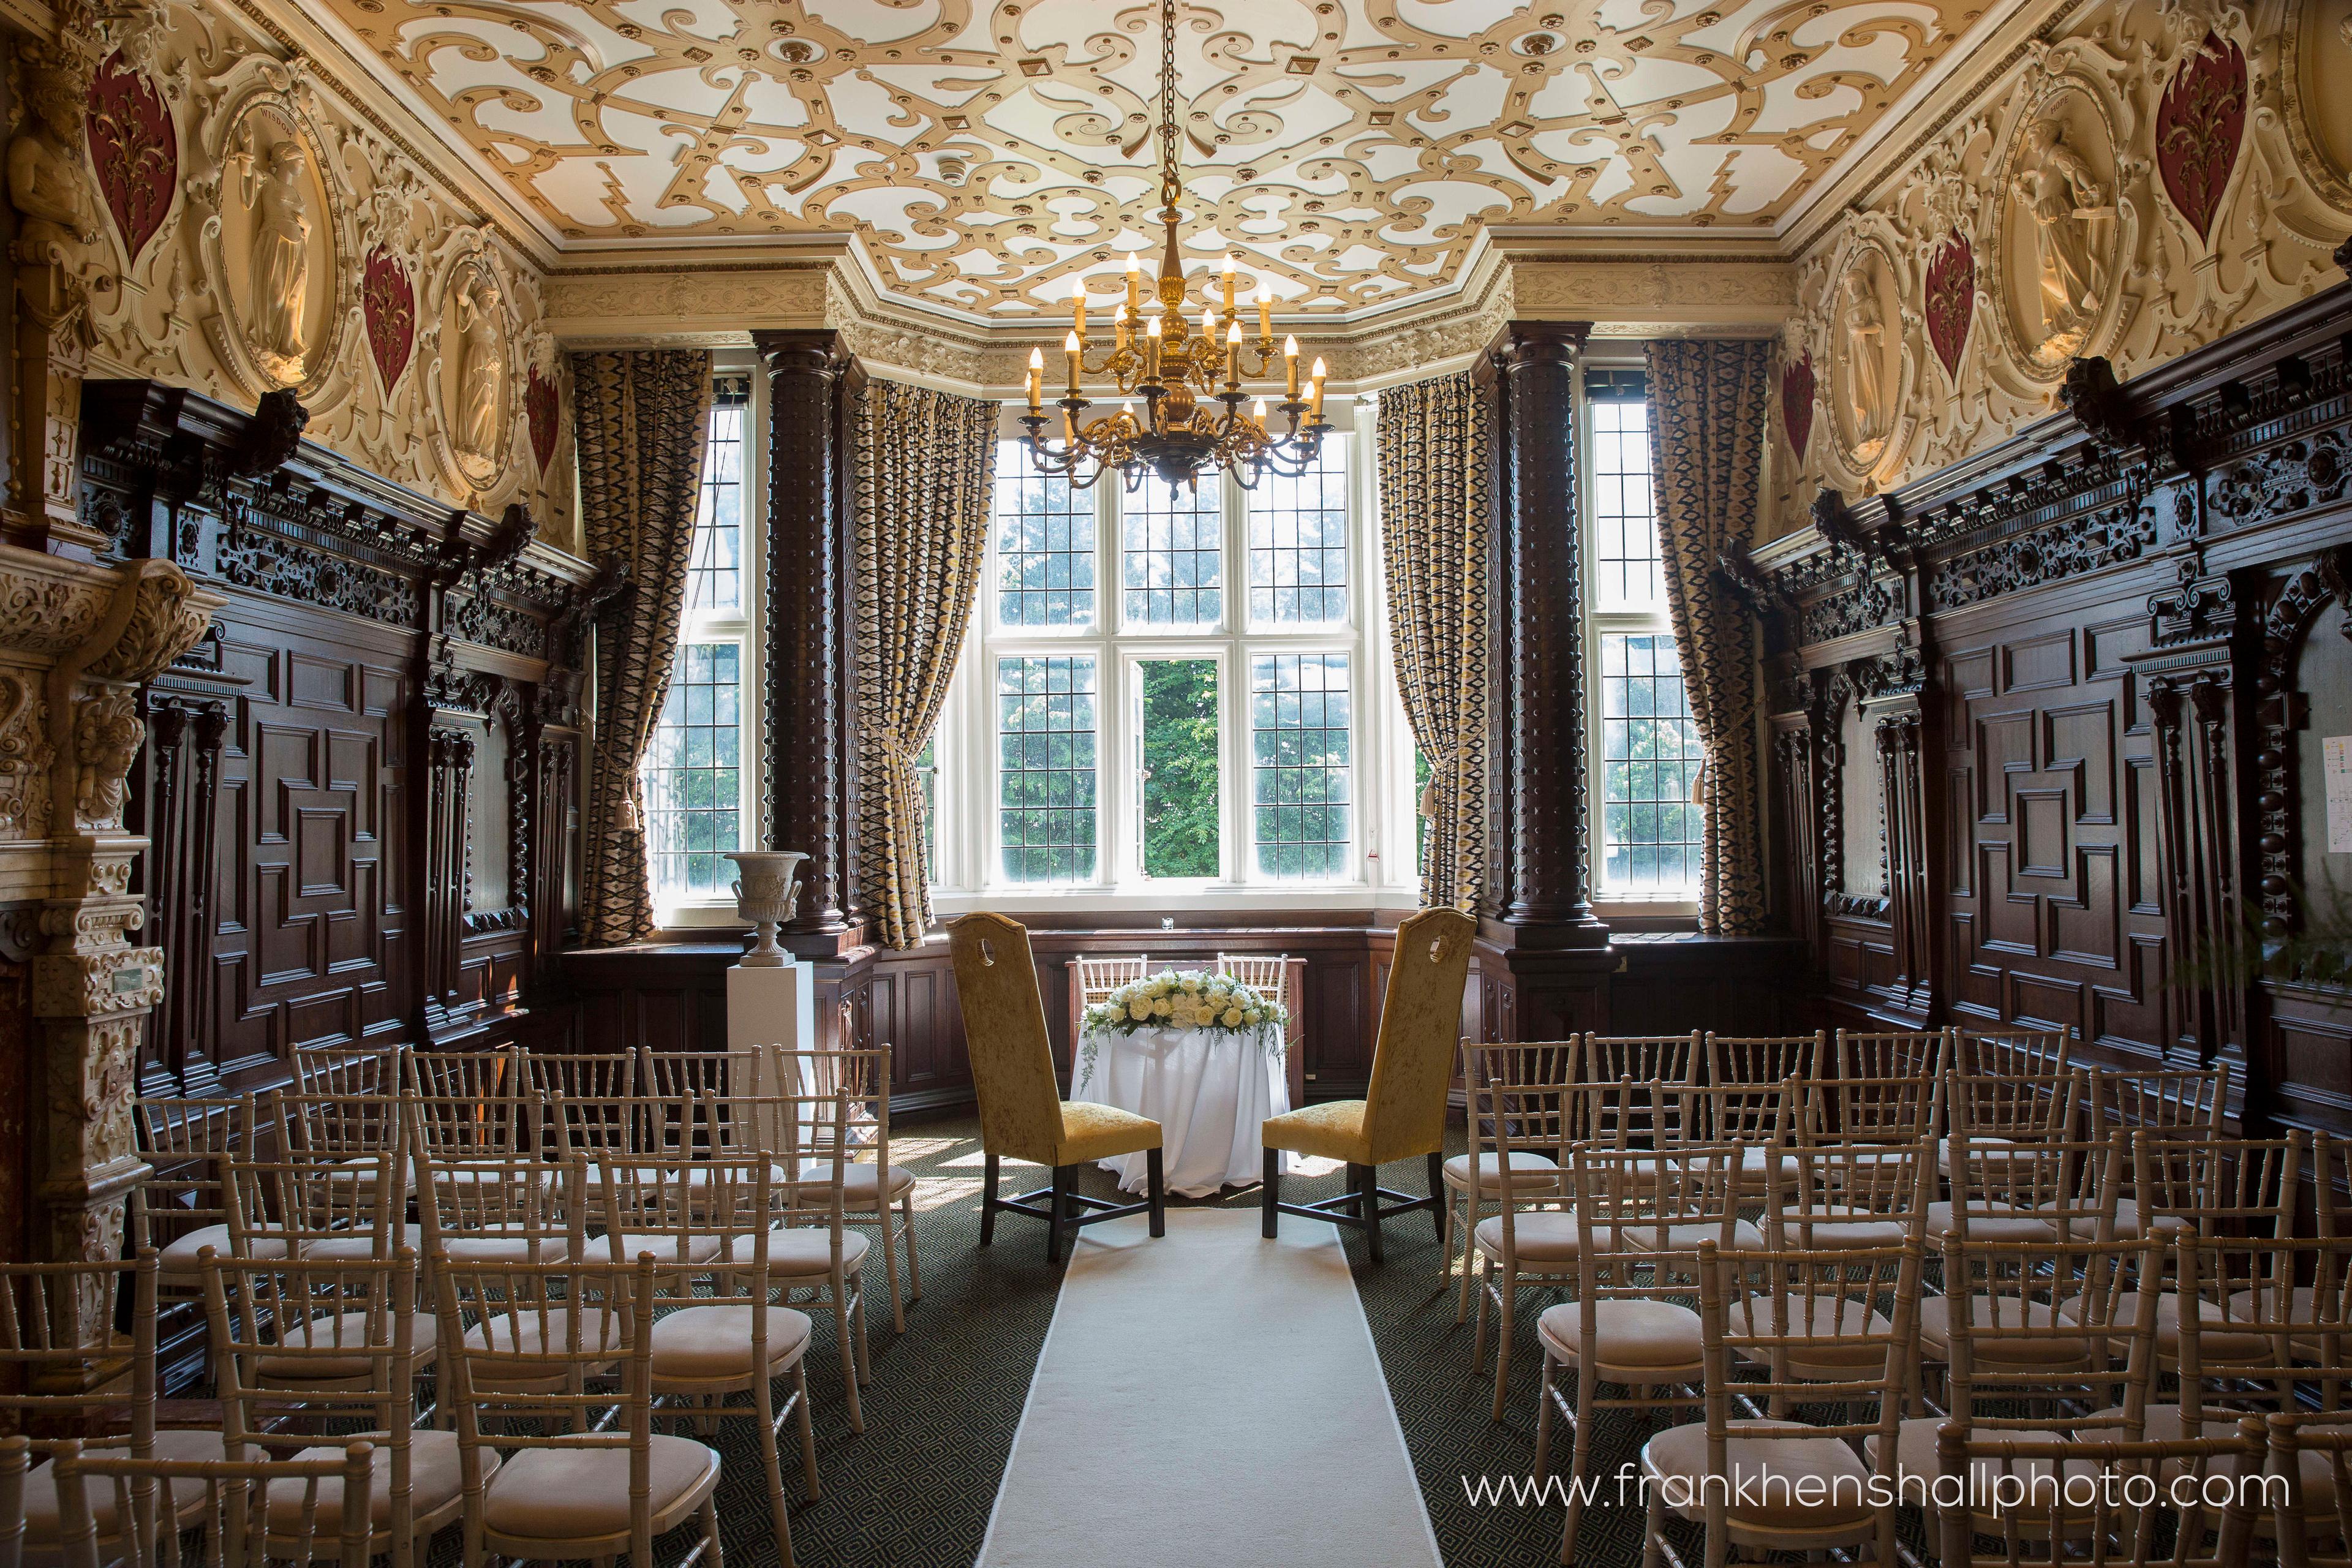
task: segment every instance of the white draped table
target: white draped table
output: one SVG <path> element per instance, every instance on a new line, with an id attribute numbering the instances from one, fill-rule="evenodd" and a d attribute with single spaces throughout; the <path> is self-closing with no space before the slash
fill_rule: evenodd
<path id="1" fill-rule="evenodd" d="M 1224 1185 L 1257 1181 L 1262 1175 L 1261 1122 L 1290 1110 L 1283 1030 L 1271 1023 L 1252 1030 L 1202 1030 L 1145 1026 L 1128 1033 L 1097 1029 L 1082 1033 L 1070 1099 L 1107 1104 L 1150 1118 L 1162 1125 L 1163 1178 L 1168 1190 L 1191 1198 L 1211 1194 Z M 1100 1162 L 1128 1192 L 1143 1193 L 1147 1184 L 1147 1155 L 1139 1152 Z"/>

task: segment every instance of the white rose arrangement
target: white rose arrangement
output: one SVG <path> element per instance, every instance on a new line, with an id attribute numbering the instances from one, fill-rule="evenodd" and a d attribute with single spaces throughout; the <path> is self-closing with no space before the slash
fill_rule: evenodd
<path id="1" fill-rule="evenodd" d="M 1268 1026 L 1269 1049 L 1282 1049 L 1288 1021 L 1287 1010 L 1244 984 L 1223 974 L 1171 971 L 1132 981 L 1110 993 L 1103 1001 L 1085 1010 L 1082 1029 L 1089 1035 L 1110 1029 L 1126 1035 L 1140 1027 L 1163 1026 L 1181 1030 L 1202 1029 L 1239 1034 L 1254 1033 Z M 1082 1067 L 1091 1068 L 1093 1051 L 1089 1045 Z"/>

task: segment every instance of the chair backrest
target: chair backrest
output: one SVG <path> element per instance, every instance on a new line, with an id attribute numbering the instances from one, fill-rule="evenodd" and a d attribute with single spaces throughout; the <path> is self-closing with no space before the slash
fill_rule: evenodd
<path id="1" fill-rule="evenodd" d="M 1803 1083 L 1794 1129 L 1800 1141 L 1904 1143 L 1934 1138 L 1942 1128 L 1944 1081 L 1942 1077 L 1852 1078 L 1818 1075 Z"/>
<path id="2" fill-rule="evenodd" d="M 885 1042 L 869 1047 L 779 1053 L 763 1092 L 768 1095 L 825 1094 L 839 1092 L 846 1098 L 849 1134 L 854 1152 L 871 1154 L 884 1167 L 890 1163 L 890 1093 L 894 1072 L 892 1046 Z M 842 1039 L 856 1039 L 852 1005 L 844 1003 Z M 762 1130 L 772 1152 L 781 1147 L 772 1130 Z"/>
<path id="3" fill-rule="evenodd" d="M 481 1243 L 510 1257 L 510 1243 L 523 1242 L 532 1261 L 551 1260 L 578 1252 L 584 1237 L 588 1200 L 584 1164 L 578 1157 L 551 1162 L 531 1154 L 442 1155 L 420 1150 L 416 1163 L 416 1202 L 427 1264 L 436 1267 Z"/>
<path id="4" fill-rule="evenodd" d="M 134 1102 L 141 1151 L 152 1170 L 135 1192 L 132 1207 L 135 1244 L 160 1249 L 180 1236 L 227 1221 L 226 1164 L 246 1153 L 257 1107 L 250 1095 L 231 1099 L 143 1098 Z"/>
<path id="5" fill-rule="evenodd" d="M 2143 1437 L 2147 1397 L 2156 1374 L 2157 1290 L 2137 1288 L 2162 1270 L 2163 1247 L 2151 1239 L 1986 1241 L 1954 1233 L 1944 1242 L 1949 1334 L 1950 1411 L 1990 1431 L 2046 1431 L 2055 1426 L 2105 1441 Z"/>
<path id="6" fill-rule="evenodd" d="M 272 1161 L 232 1161 L 228 1166 L 231 1204 L 228 1223 L 231 1255 L 250 1259 L 299 1256 L 306 1246 L 331 1245 L 343 1256 L 362 1250 L 369 1255 L 388 1258 L 400 1242 L 394 1217 L 405 1210 L 404 1164 L 400 1153 L 391 1151 L 341 1157 L 297 1151 Z"/>
<path id="7" fill-rule="evenodd" d="M 1148 956 L 1138 954 L 1129 956 L 1080 957 L 1076 961 L 1076 981 L 1080 989 L 1081 1006 L 1092 1006 L 1105 1000 L 1111 992 L 1125 984 L 1143 978 L 1150 973 Z"/>
<path id="8" fill-rule="evenodd" d="M 1268 1002 L 1287 1009 L 1291 1004 L 1287 992 L 1290 960 L 1288 955 L 1241 954 L 1219 952 L 1216 956 L 1217 972 L 1251 987 Z"/>
<path id="9" fill-rule="evenodd" d="M 1511 1118 L 1510 1140 L 1521 1149 L 1561 1160 L 1566 1147 L 1581 1135 L 1570 1121 L 1570 1102 L 1567 1090 L 1573 1072 L 1574 1041 L 1463 1046 L 1465 1083 L 1468 1103 L 1470 1152 L 1475 1156 L 1497 1150 L 1504 1130 L 1496 1124 L 1501 1118 Z"/>
<path id="10" fill-rule="evenodd" d="M 58 1442 L 37 1434 L 71 1428 L 72 1422 L 101 1415 L 119 1419 L 127 1396 L 130 1420 L 129 1452 L 146 1458 L 153 1438 L 156 1398 L 155 1337 L 157 1261 L 152 1251 L 144 1251 L 130 1262 L 0 1264 L 0 1410 L 11 1424 L 32 1432 L 36 1451 L 55 1451 Z M 133 1296 L 128 1339 L 115 1328 L 118 1301 L 126 1284 Z"/>
<path id="11" fill-rule="evenodd" d="M 989 1152 L 1050 1163 L 1061 1134 L 1060 1096 L 1026 928 L 999 914 L 980 912 L 963 916 L 950 925 L 950 943 L 984 1147 Z"/>
<path id="12" fill-rule="evenodd" d="M 2245 1568 L 2252 1556 L 2253 1514 L 2265 1453 L 2262 1423 L 2248 1419 L 2231 1434 L 2135 1442 L 2043 1436 L 2029 1439 L 2006 1431 L 1979 1431 L 1974 1422 L 1955 1418 L 1938 1428 L 1937 1495 L 2014 1499 L 1992 1531 L 1979 1527 L 1978 1510 L 1966 1507 L 1943 1508 L 1929 1528 L 1938 1530 L 1939 1568 L 2046 1568 L 2073 1562 L 2105 1568 Z M 2227 1479 L 2210 1491 L 2227 1500 L 2214 1507 L 2203 1481 Z M 2118 1485 L 2105 1477 L 2144 1479 L 2145 1485 Z"/>
<path id="13" fill-rule="evenodd" d="M 404 1097 L 396 1093 L 320 1094 L 282 1092 L 272 1095 L 266 1103 L 276 1110 L 277 1147 L 282 1153 L 345 1158 L 398 1152 L 404 1142 Z"/>
<path id="14" fill-rule="evenodd" d="M 100 1551 L 91 1492 L 111 1490 L 114 1520 L 142 1516 L 157 1489 L 200 1487 L 207 1492 L 206 1527 L 211 1562 L 230 1568 L 262 1568 L 270 1562 L 307 1564 L 339 1561 L 342 1568 L 369 1568 L 371 1481 L 374 1467 L 373 1446 L 364 1440 L 343 1443 L 341 1458 L 274 1460 L 252 1458 L 194 1460 L 127 1458 L 73 1441 L 60 1447 L 55 1478 L 64 1568 L 100 1568 L 102 1561 L 131 1568 L 163 1568 L 165 1543 L 135 1531 L 127 1550 Z"/>
<path id="15" fill-rule="evenodd" d="M 1822 1063 L 1820 1076 L 1827 1077 L 1832 1069 L 1840 1077 L 1865 1079 L 1937 1078 L 1947 1069 L 1950 1036 L 1947 1030 L 1860 1033 L 1841 1028 L 1835 1032 L 1834 1064 Z"/>
<path id="16" fill-rule="evenodd" d="M 408 1051 L 405 1058 L 405 1087 L 422 1097 L 463 1100 L 506 1099 L 528 1092 L 521 1082 L 515 1049 L 464 1051 Z"/>
<path id="17" fill-rule="evenodd" d="M 526 1052 L 520 1054 L 528 1092 L 546 1096 L 559 1093 L 573 1100 L 623 1098 L 638 1092 L 637 1047 L 613 1052 L 580 1054 Z"/>
<path id="18" fill-rule="evenodd" d="M 1792 1141 L 1796 1110 L 1801 1103 L 1797 1079 L 1699 1086 L 1659 1086 L 1661 1099 L 1680 1104 L 1679 1116 L 1663 1109 L 1659 1117 L 1661 1147 L 1675 1144 L 1722 1144 L 1784 1146 Z"/>
<path id="19" fill-rule="evenodd" d="M 388 1046 L 346 1047 L 297 1047 L 291 1051 L 295 1088 L 302 1093 L 339 1095 L 397 1094 L 403 1083 L 403 1060 L 410 1047 L 397 1041 Z"/>
<path id="20" fill-rule="evenodd" d="M 2061 1072 L 2069 1068 L 2069 1043 L 2064 1036 L 2056 1032 L 1971 1030 L 1956 1027 L 1949 1030 L 1950 1039 L 1945 1057 L 1948 1070 L 1969 1076 L 2027 1075 Z"/>
<path id="21" fill-rule="evenodd" d="M 2126 1163 L 2121 1138 L 2079 1141 L 2051 1139 L 2022 1142 L 1982 1142 L 1956 1132 L 1949 1143 L 1952 1233 L 1968 1237 L 1972 1227 L 2020 1210 L 2032 1210 L 2059 1234 L 2103 1241 L 2114 1236 Z"/>
<path id="22" fill-rule="evenodd" d="M 2221 1135 L 2226 1068 L 2219 1067 L 2209 1069 L 2140 1069 L 2084 1068 L 2089 1087 L 2089 1105 L 2094 1131 L 2167 1131 L 2214 1138 Z"/>
<path id="23" fill-rule="evenodd" d="M 1906 1237 L 1924 1240 L 1935 1163 L 1927 1142 L 1888 1142 L 1876 1140 L 1801 1140 L 1780 1158 L 1778 1179 L 1767 1184 L 1766 1237 L 1769 1247 L 1811 1250 L 1845 1245 L 1885 1245 L 1889 1226 L 1901 1226 Z"/>
<path id="24" fill-rule="evenodd" d="M 2305 1399 L 2338 1420 L 2352 1421 L 2346 1404 L 2352 1394 L 2352 1237 L 2243 1238 L 2202 1237 L 2183 1233 L 2173 1245 L 2179 1327 L 2178 1382 L 2184 1430 L 2198 1431 L 2202 1422 L 2245 1414 L 2294 1413 Z"/>
<path id="25" fill-rule="evenodd" d="M 2088 1091 L 2081 1072 L 2063 1069 L 2052 1071 L 1947 1074 L 1944 1108 L 1953 1140 L 1968 1136 L 2024 1142 L 2073 1137 L 2076 1115 Z"/>
<path id="26" fill-rule="evenodd" d="M 624 1265 L 649 1253 L 662 1264 L 665 1281 L 674 1281 L 680 1269 L 698 1275 L 718 1266 L 722 1252 L 732 1268 L 756 1269 L 763 1288 L 767 1267 L 766 1235 L 779 1218 L 771 1188 L 772 1162 L 766 1155 L 702 1160 L 641 1154 L 601 1161 L 595 1185 L 601 1201 L 604 1237 L 589 1245 L 590 1255 L 609 1254 L 610 1262 Z"/>
<path id="27" fill-rule="evenodd" d="M 1782 1083 L 1791 1078 L 1812 1078 L 1827 1053 L 1825 1031 L 1802 1036 L 1735 1037 L 1706 1032 L 1702 1055 L 1705 1084 L 1728 1087 Z"/>
<path id="28" fill-rule="evenodd" d="M 429 1151 L 444 1161 L 533 1155 L 539 1151 L 543 1106 L 538 1094 L 527 1092 L 499 1098 L 424 1096 L 411 1095 L 404 1113 L 414 1151 Z"/>
<path id="29" fill-rule="evenodd" d="M 1571 1206 L 1579 1226 L 1580 1257 L 1580 1292 L 1591 1298 L 1675 1293 L 1666 1271 L 1675 1264 L 1685 1285 L 1696 1269 L 1698 1244 L 1705 1240 L 1728 1250 L 1737 1233 L 1740 1152 L 1731 1146 L 1690 1146 L 1657 1153 L 1587 1144 L 1575 1150 L 1570 1162 Z"/>
<path id="30" fill-rule="evenodd" d="M 1448 1083 L 1453 1074 L 1460 1043 L 1460 1016 L 1475 923 L 1468 915 L 1453 909 L 1430 909 L 1416 914 L 1398 925 L 1368 1093 L 1364 1123 L 1373 1162 L 1381 1163 L 1437 1152 L 1444 1146 Z"/>
<path id="31" fill-rule="evenodd" d="M 2161 1220 L 2210 1237 L 2280 1237 L 2290 1232 L 2310 1134 L 2296 1131 L 2279 1139 L 2258 1140 L 2210 1138 L 2180 1129 L 2154 1131 L 2144 1129 L 2129 1131 L 2131 1190 L 2144 1228 Z M 2327 1172 L 2317 1171 L 2324 1185 Z"/>
<path id="32" fill-rule="evenodd" d="M 2298 1413 L 2276 1413 L 2268 1416 L 2269 1457 L 2264 1474 L 2272 1479 L 2274 1530 L 2282 1568 L 2342 1568 L 2352 1560 L 2352 1430 L 2330 1413 L 2307 1419 Z M 2343 1549 L 2325 1552 L 2313 1550 L 2312 1542 L 2327 1542 L 2332 1537 Z M 2310 1483 L 2315 1473 L 2326 1479 L 2316 1488 Z"/>
<path id="33" fill-rule="evenodd" d="M 1642 1037 L 1608 1037 L 1588 1034 L 1579 1036 L 1576 1076 L 1580 1082 L 1612 1083 L 1626 1079 L 1695 1082 L 1701 1068 L 1703 1033 L 1696 1030 L 1687 1036 Z"/>

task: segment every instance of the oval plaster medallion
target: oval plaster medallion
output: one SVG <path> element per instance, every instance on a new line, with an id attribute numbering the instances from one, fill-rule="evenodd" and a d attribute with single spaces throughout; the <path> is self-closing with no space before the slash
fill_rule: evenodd
<path id="1" fill-rule="evenodd" d="M 507 286 L 486 251 L 462 250 L 446 270 L 436 297 L 438 355 L 427 386 L 435 407 L 435 447 L 453 486 L 479 494 L 496 488 L 509 466 L 514 423 L 515 354 Z"/>
<path id="2" fill-rule="evenodd" d="M 299 109 L 278 93 L 251 95 L 231 110 L 221 140 L 218 216 L 207 227 L 206 253 L 227 330 L 217 334 L 225 355 L 257 390 L 308 389 L 323 378 L 333 363 L 343 324 L 341 205 L 326 170 L 321 142 Z"/>
<path id="3" fill-rule="evenodd" d="M 2322 197 L 2341 212 L 2352 213 L 2352 92 L 2346 84 L 2352 83 L 2352 0 L 2294 0 L 2284 32 L 2284 89 L 2286 100 L 2284 119 L 2298 165 Z"/>
<path id="4" fill-rule="evenodd" d="M 2079 354 L 2103 353 L 2125 296 L 2119 274 L 2132 227 L 2131 213 L 2118 199 L 2117 136 L 2106 105 L 2085 80 L 2061 76 L 2037 93 L 2011 127 L 1996 194 L 1994 242 L 1986 282 L 2001 335 L 2014 361 L 2036 380 L 2054 381 Z"/>

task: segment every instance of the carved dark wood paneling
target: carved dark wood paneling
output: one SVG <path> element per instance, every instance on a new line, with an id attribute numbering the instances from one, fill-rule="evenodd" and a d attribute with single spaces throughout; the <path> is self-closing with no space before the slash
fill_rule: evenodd
<path id="1" fill-rule="evenodd" d="M 2323 986 L 2252 978 L 2260 958 L 2236 938 L 2251 916 L 2274 939 L 2290 931 L 2295 886 L 2314 873 L 2305 837 L 2324 816 L 2301 732 L 2327 670 L 2301 655 L 2311 625 L 2347 595 L 2352 497 L 2352 289 L 2338 287 L 2123 385 L 2100 361 L 2070 371 L 2063 413 L 1899 491 L 1817 511 L 1818 527 L 1752 552 L 1749 602 L 1791 629 L 1783 670 L 1853 683 L 1873 730 L 1888 832 L 1887 918 L 1869 922 L 1852 892 L 1852 804 L 1842 810 L 1832 734 L 1787 673 L 1776 675 L 1774 807 L 1790 903 L 1818 888 L 1824 919 L 1802 936 L 1830 1020 L 2014 1024 L 2076 1032 L 2086 1059 L 2223 1063 L 2232 1068 L 2232 1114 L 2352 1128 L 2352 995 Z M 1856 561 L 1870 561 L 1921 614 L 1874 627 Z"/>
<path id="2" fill-rule="evenodd" d="M 522 1024 L 526 1004 L 555 1000 L 562 975 L 553 963 L 576 909 L 579 620 L 600 583 L 581 563 L 530 547 L 533 521 L 518 507 L 495 522 L 397 488 L 300 440 L 300 406 L 275 395 L 252 415 L 155 383 L 92 381 L 85 385 L 83 503 L 130 553 L 163 555 L 227 594 L 217 633 L 151 685 L 149 744 L 133 777 L 136 819 L 157 846 L 143 871 L 173 979 L 142 1066 L 149 1092 L 232 1090 L 282 1081 L 297 1047 L 454 1039 Z"/>

